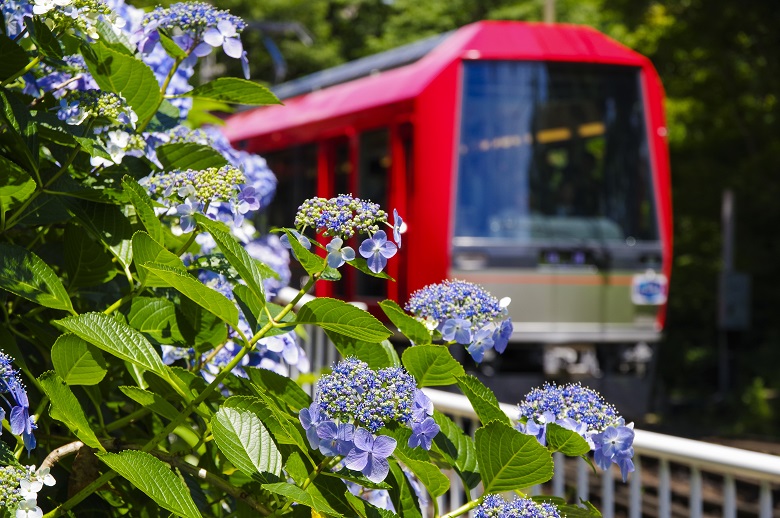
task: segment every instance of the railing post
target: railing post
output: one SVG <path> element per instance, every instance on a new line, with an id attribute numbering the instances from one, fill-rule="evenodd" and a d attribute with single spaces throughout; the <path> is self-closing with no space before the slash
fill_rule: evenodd
<path id="1" fill-rule="evenodd" d="M 772 494 L 770 484 L 768 481 L 761 481 L 760 484 L 759 509 L 759 518 L 772 518 L 773 510 Z"/>
<path id="2" fill-rule="evenodd" d="M 554 472 L 552 482 L 552 492 L 554 496 L 563 497 L 565 496 L 565 455 L 559 452 L 555 452 L 553 455 L 554 465 Z"/>
<path id="3" fill-rule="evenodd" d="M 601 513 L 604 518 L 614 518 L 614 480 L 611 468 L 602 472 L 602 504 Z"/>
<path id="4" fill-rule="evenodd" d="M 634 457 L 634 463 L 635 471 L 630 476 L 630 483 L 629 518 L 642 518 L 642 474 L 641 461 L 639 456 Z"/>
<path id="5" fill-rule="evenodd" d="M 702 498 L 702 477 L 700 469 L 695 466 L 691 466 L 690 479 L 689 513 L 690 518 L 701 518 L 703 509 Z"/>
<path id="6" fill-rule="evenodd" d="M 670 471 L 669 462 L 665 459 L 661 459 L 659 462 L 659 479 L 658 496 L 659 518 L 669 518 L 671 515 L 671 504 Z"/>
<path id="7" fill-rule="evenodd" d="M 586 462 L 582 459 L 578 459 L 577 464 L 577 498 L 586 501 L 589 499 L 589 470 L 590 468 Z"/>

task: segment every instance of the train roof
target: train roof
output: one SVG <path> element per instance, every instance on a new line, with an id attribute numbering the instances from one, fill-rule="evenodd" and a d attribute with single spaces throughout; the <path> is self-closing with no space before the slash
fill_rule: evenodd
<path id="1" fill-rule="evenodd" d="M 273 90 L 284 102 L 284 106 L 261 107 L 240 112 L 227 119 L 223 132 L 231 142 L 242 140 L 382 106 L 408 101 L 420 94 L 425 87 L 451 63 L 460 59 L 561 61 L 613 64 L 646 67 L 651 65 L 648 59 L 592 28 L 584 26 L 506 21 L 483 21 L 464 26 L 459 29 L 332 68 L 278 86 Z"/>

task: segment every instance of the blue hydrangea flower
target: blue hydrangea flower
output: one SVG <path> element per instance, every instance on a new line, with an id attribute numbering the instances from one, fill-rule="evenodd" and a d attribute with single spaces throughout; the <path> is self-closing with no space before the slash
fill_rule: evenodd
<path id="1" fill-rule="evenodd" d="M 465 319 L 457 318 L 452 318 L 445 321 L 441 327 L 442 338 L 447 341 L 454 341 L 460 344 L 466 345 L 470 343 L 472 338 L 471 331 L 471 322 Z"/>
<path id="2" fill-rule="evenodd" d="M 177 205 L 176 210 L 180 218 L 180 226 L 183 232 L 186 233 L 192 232 L 197 226 L 194 215 L 202 211 L 203 205 L 193 197 L 190 197 L 186 199 L 184 203 Z"/>
<path id="3" fill-rule="evenodd" d="M 433 438 L 439 433 L 440 428 L 433 418 L 427 417 L 421 422 L 414 422 L 411 424 L 412 434 L 409 439 L 408 445 L 413 448 L 419 446 L 426 450 L 430 450 Z"/>
<path id="4" fill-rule="evenodd" d="M 595 446 L 594 453 L 594 460 L 598 466 L 605 470 L 609 469 L 611 462 L 619 465 L 624 483 L 627 479 L 628 473 L 634 471 L 634 467 L 632 459 L 634 452 L 632 445 L 635 434 L 633 429 L 627 426 L 609 426 L 601 433 L 593 435 L 593 442 Z"/>
<path id="5" fill-rule="evenodd" d="M 508 318 L 502 322 L 496 329 L 492 337 L 494 350 L 500 354 L 504 352 L 513 333 L 513 325 L 510 318 Z"/>
<path id="6" fill-rule="evenodd" d="M 394 209 L 393 212 L 394 217 L 393 228 L 393 239 L 397 243 L 399 250 L 401 247 L 401 239 L 402 229 L 404 222 L 402 218 L 398 214 L 397 209 Z"/>
<path id="7" fill-rule="evenodd" d="M 394 256 L 397 252 L 397 246 L 393 243 L 388 241 L 385 231 L 379 230 L 372 237 L 363 241 L 359 248 L 360 254 L 367 260 L 368 268 L 375 273 L 380 273 L 386 265 L 388 259 Z"/>
<path id="8" fill-rule="evenodd" d="M 338 268 L 346 262 L 351 261 L 355 259 L 355 251 L 350 247 L 343 247 L 343 239 L 335 237 L 326 245 L 328 266 L 332 268 Z"/>
<path id="9" fill-rule="evenodd" d="M 289 231 L 303 247 L 307 250 L 311 248 L 311 243 L 309 239 L 304 235 L 294 230 L 290 229 Z M 285 248 L 290 249 L 294 256 L 296 255 L 290 244 L 289 237 L 286 233 L 281 235 L 280 239 L 282 244 Z"/>
<path id="10" fill-rule="evenodd" d="M 349 454 L 354 447 L 353 440 L 356 431 L 354 425 L 346 423 L 338 424 L 332 421 L 324 421 L 317 426 L 316 432 L 320 440 L 318 446 L 321 452 L 327 456 L 343 456 Z"/>
<path id="11" fill-rule="evenodd" d="M 484 357 L 485 352 L 494 346 L 493 337 L 493 331 L 488 327 L 484 327 L 475 334 L 474 339 L 467 348 L 467 350 L 474 360 L 475 362 L 480 363 Z"/>
<path id="12" fill-rule="evenodd" d="M 389 471 L 389 463 L 387 459 L 393 452 L 397 444 L 396 440 L 388 436 L 380 435 L 376 437 L 367 430 L 359 427 L 354 434 L 354 447 L 344 461 L 347 468 L 362 472 L 370 481 L 378 483 L 385 479 Z"/>
<path id="13" fill-rule="evenodd" d="M 32 431 L 37 428 L 30 414 L 28 397 L 17 370 L 12 366 L 13 359 L 4 353 L 0 351 L 0 394 L 8 394 L 11 398 L 2 398 L 10 407 L 9 423 L 13 435 L 21 436 L 28 452 L 36 447 L 36 440 Z M 0 406 L 0 421 L 6 417 L 6 410 Z"/>
<path id="14" fill-rule="evenodd" d="M 323 422 L 323 417 L 319 409 L 319 405 L 315 402 L 310 405 L 310 407 L 301 409 L 299 413 L 299 419 L 303 427 L 306 432 L 307 438 L 312 449 L 318 449 L 320 442 L 320 438 L 317 432 L 318 425 Z"/>
<path id="15" fill-rule="evenodd" d="M 483 501 L 476 509 L 474 513 L 474 518 L 561 518 L 561 514 L 553 503 L 539 503 L 527 498 L 517 498 L 510 502 L 505 501 L 501 496 L 493 494 L 486 495 Z"/>
<path id="16" fill-rule="evenodd" d="M 430 398 L 421 390 L 417 389 L 414 396 L 412 412 L 412 419 L 417 422 L 421 422 L 434 413 L 434 405 Z"/>

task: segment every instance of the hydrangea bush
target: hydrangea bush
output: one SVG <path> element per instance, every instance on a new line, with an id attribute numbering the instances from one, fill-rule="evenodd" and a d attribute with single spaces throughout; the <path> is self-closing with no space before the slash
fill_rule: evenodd
<path id="1" fill-rule="evenodd" d="M 625 477 L 631 470 L 633 430 L 598 395 L 582 387 L 548 385 L 527 395 L 514 422 L 500 410 L 496 397 L 451 356 L 448 346 L 463 345 L 478 363 L 490 348 L 503 353 L 513 332 L 506 305 L 476 285 L 450 280 L 421 289 L 402 307 L 393 301 L 382 301 L 383 321 L 339 299 L 319 298 L 294 309 L 315 283 L 339 280 L 343 267 L 386 279 L 385 266 L 402 250 L 401 215 L 347 194 L 303 201 L 290 227 L 261 237 L 252 222 L 271 200 L 277 183 L 262 158 L 232 148 L 216 128 L 198 128 L 189 115 L 197 103 L 270 104 L 279 101 L 261 85 L 241 78 L 220 78 L 197 87 L 189 83 L 199 58 L 216 51 L 249 65 L 240 37 L 245 22 L 205 3 L 177 3 L 145 12 L 115 0 L 4 0 L 0 6 L 0 298 L 0 418 L 5 432 L 0 440 L 0 517 L 37 518 L 91 513 L 103 516 L 422 516 L 421 502 L 429 502 L 437 516 L 436 499 L 450 489 L 449 471 L 461 479 L 470 496 L 464 506 L 440 516 L 528 516 L 599 515 L 595 508 L 548 498 L 526 499 L 524 489 L 551 480 L 553 451 L 594 460 L 603 470 L 617 464 Z M 470 399 L 482 425 L 471 438 L 435 408 L 423 388 L 455 385 Z M 296 379 L 290 376 L 311 370 L 299 336 L 312 324 L 323 330 L 344 358 L 322 372 Z M 308 272 L 308 281 L 288 305 L 275 304 L 276 292 L 289 282 L 291 256 Z M 400 357 L 388 340 L 394 335 L 409 345 Z M 510 502 L 497 495 L 511 490 L 522 497 Z M 311 396 L 298 385 L 315 381 Z M 344 244 L 357 236 L 358 251 Z"/>

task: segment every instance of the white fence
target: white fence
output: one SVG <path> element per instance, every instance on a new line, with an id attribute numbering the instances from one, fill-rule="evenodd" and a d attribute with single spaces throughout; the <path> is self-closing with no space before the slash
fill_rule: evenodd
<path id="1" fill-rule="evenodd" d="M 565 458 L 562 454 L 555 453 L 555 474 L 553 480 L 542 488 L 533 488 L 532 492 L 560 496 L 572 501 L 579 499 L 595 501 L 605 518 L 624 516 L 631 518 L 654 517 L 662 518 L 679 517 L 699 518 L 721 516 L 725 518 L 750 517 L 767 518 L 780 517 L 780 456 L 771 455 L 641 430 L 637 430 L 634 442 L 636 471 L 630 475 L 628 483 L 624 485 L 617 470 L 594 474 L 586 463 L 580 459 Z M 465 431 L 473 433 L 478 425 L 476 414 L 465 396 L 438 390 L 425 389 L 436 409 L 451 416 Z M 314 371 L 331 364 L 340 357 L 321 329 L 309 326 L 309 336 L 303 345 Z M 470 499 L 457 476 L 452 473 L 450 491 L 438 500 L 441 514 L 456 509 Z M 517 406 L 502 403 L 501 407 L 510 418 L 517 419 Z M 279 297 L 289 302 L 291 293 L 283 292 Z"/>

